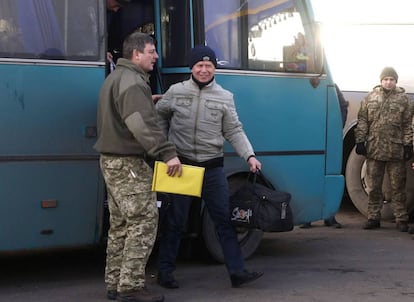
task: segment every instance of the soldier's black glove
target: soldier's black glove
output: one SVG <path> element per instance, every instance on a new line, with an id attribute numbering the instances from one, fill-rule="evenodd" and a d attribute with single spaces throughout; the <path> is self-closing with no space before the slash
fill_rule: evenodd
<path id="1" fill-rule="evenodd" d="M 413 146 L 411 145 L 404 145 L 404 160 L 407 161 L 411 159 L 413 155 Z"/>
<path id="2" fill-rule="evenodd" d="M 356 144 L 356 153 L 360 155 L 366 156 L 367 154 L 367 152 L 364 141 Z"/>

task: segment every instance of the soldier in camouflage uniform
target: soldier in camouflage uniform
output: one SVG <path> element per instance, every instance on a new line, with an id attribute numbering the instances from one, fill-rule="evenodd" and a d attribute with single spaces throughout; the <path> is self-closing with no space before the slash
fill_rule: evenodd
<path id="1" fill-rule="evenodd" d="M 382 186 L 385 170 L 388 172 L 391 188 L 391 203 L 396 221 L 397 228 L 403 232 L 408 231 L 408 215 L 406 205 L 406 195 L 405 191 L 406 177 L 406 161 L 410 160 L 413 154 L 413 131 L 412 127 L 413 107 L 411 100 L 403 88 L 397 87 L 398 75 L 392 67 L 385 67 L 380 74 L 381 85 L 375 87 L 365 98 L 362 102 L 358 114 L 358 123 L 355 131 L 356 153 L 366 156 L 367 173 L 371 186 L 368 201 L 368 220 L 364 227 L 366 229 L 374 229 L 380 227 L 380 213 L 383 202 Z"/>
<path id="2" fill-rule="evenodd" d="M 101 153 L 100 166 L 106 183 L 110 216 L 110 226 L 108 237 L 105 277 L 108 299 L 133 302 L 149 301 L 153 302 L 165 300 L 163 295 L 149 292 L 145 286 L 145 267 L 155 241 L 158 222 L 158 212 L 155 193 L 151 191 L 152 175 L 153 171 L 143 158 L 147 155 L 161 159 L 167 163 L 169 175 L 181 174 L 181 164 L 176 153 L 175 146 L 167 140 L 158 124 L 157 116 L 148 83 L 149 77 L 148 72 L 152 70 L 158 56 L 156 52 L 153 39 L 145 33 L 133 33 L 125 39 L 123 47 L 124 58 L 119 59 L 115 70 L 107 77 L 100 92 L 98 108 L 98 138 L 94 148 Z"/>

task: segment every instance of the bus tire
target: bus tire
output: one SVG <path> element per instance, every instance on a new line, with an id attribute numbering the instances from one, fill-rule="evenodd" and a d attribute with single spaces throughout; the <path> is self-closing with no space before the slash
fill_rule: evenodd
<path id="1" fill-rule="evenodd" d="M 348 194 L 352 202 L 361 214 L 362 213 L 366 218 L 368 215 L 368 192 L 370 184 L 366 176 L 365 157 L 356 154 L 354 146 L 350 154 L 347 161 L 345 173 L 346 185 Z M 387 175 L 385 175 L 383 183 L 384 204 L 381 213 L 381 218 L 384 220 L 391 220 L 394 218 L 391 206 L 389 202 L 391 197 L 389 180 Z M 407 208 L 409 213 L 414 209 L 414 171 L 409 167 L 412 163 L 407 163 L 407 188 L 406 192 L 407 196 Z"/>
<path id="2" fill-rule="evenodd" d="M 202 231 L 204 244 L 210 255 L 214 260 L 220 263 L 224 263 L 224 258 L 223 253 L 215 227 L 206 207 L 204 207 L 202 218 Z M 237 235 L 243 258 L 246 259 L 252 256 L 258 247 L 261 241 L 263 234 L 262 230 L 250 229 L 237 229 Z"/>

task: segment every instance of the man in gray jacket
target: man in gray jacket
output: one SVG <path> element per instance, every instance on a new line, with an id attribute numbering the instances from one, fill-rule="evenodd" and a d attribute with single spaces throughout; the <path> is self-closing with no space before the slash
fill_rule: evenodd
<path id="1" fill-rule="evenodd" d="M 398 74 L 392 67 L 385 67 L 380 74 L 381 85 L 376 86 L 362 101 L 358 114 L 358 123 L 355 130 L 356 154 L 366 156 L 367 173 L 371 186 L 371 190 L 368 194 L 368 219 L 363 229 L 374 229 L 380 227 L 380 214 L 383 202 L 382 186 L 385 170 L 389 174 L 391 188 L 391 203 L 396 221 L 397 228 L 403 232 L 408 232 L 408 215 L 406 205 L 406 195 L 405 191 L 406 179 L 406 161 L 410 160 L 413 154 L 413 135 L 412 122 L 413 114 L 412 101 L 405 93 L 403 88 L 397 86 Z"/>
<path id="2" fill-rule="evenodd" d="M 223 251 L 225 262 L 233 287 L 238 287 L 245 283 L 252 281 L 260 277 L 263 273 L 257 272 L 250 272 L 245 269 L 243 259 L 235 230 L 230 222 L 230 214 L 228 185 L 223 167 L 223 147 L 225 139 L 230 142 L 240 157 L 245 159 L 251 171 L 255 172 L 261 168 L 261 164 L 256 158 L 252 147 L 243 130 L 236 112 L 233 95 L 215 82 L 214 75 L 217 62 L 215 52 L 207 46 L 200 45 L 192 48 L 189 65 L 192 72 L 191 79 L 171 86 L 161 100 L 157 103 L 156 108 L 162 120 L 162 126 L 168 135 L 168 139 L 175 144 L 181 162 L 206 168 L 202 191 L 202 197 L 216 228 Z M 162 224 L 162 233 L 159 252 L 159 266 L 158 283 L 162 286 L 168 288 L 176 288 L 180 286 L 173 275 L 182 232 L 188 217 L 191 201 L 190 197 L 175 194 Z"/>
<path id="3" fill-rule="evenodd" d="M 149 74 L 158 58 L 152 38 L 146 34 L 136 32 L 126 38 L 123 45 L 124 58 L 119 59 L 115 70 L 107 77 L 100 92 L 97 121 L 98 127 L 98 138 L 94 148 L 101 153 L 100 164 L 106 185 L 110 215 L 110 226 L 108 237 L 105 277 L 108 299 L 133 302 L 138 301 L 158 302 L 164 300 L 163 295 L 151 293 L 145 288 L 145 268 L 156 238 L 158 219 L 158 212 L 155 193 L 151 191 L 152 177 L 153 172 L 144 159 L 148 156 L 161 159 L 167 163 L 169 176 L 181 175 L 181 166 L 174 145 L 168 141 L 159 126 L 149 84 Z"/>

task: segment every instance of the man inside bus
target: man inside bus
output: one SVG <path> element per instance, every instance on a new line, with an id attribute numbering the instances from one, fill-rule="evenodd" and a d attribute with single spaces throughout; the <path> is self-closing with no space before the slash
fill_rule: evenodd
<path id="1" fill-rule="evenodd" d="M 231 143 L 238 155 L 246 160 L 251 172 L 255 172 L 261 169 L 261 164 L 256 158 L 252 147 L 246 135 L 238 118 L 232 94 L 216 83 L 214 76 L 217 63 L 216 56 L 213 50 L 207 46 L 199 45 L 190 50 L 189 66 L 191 70 L 191 78 L 170 87 L 161 100 L 156 104 L 156 108 L 161 118 L 160 122 L 169 138 L 176 146 L 181 162 L 206 168 L 202 191 L 202 198 L 215 225 L 224 256 L 225 263 L 233 287 L 239 287 L 262 276 L 262 272 L 250 272 L 245 269 L 243 258 L 235 230 L 230 220 L 229 194 L 227 181 L 223 167 L 223 146 L 225 138 Z M 176 268 L 175 263 L 179 248 L 182 233 L 187 221 L 192 198 L 188 196 L 178 195 L 171 195 L 172 201 L 161 226 L 161 237 L 158 261 L 158 283 L 165 288 L 178 288 L 179 284 L 173 275 Z"/>
<path id="2" fill-rule="evenodd" d="M 149 0 L 107 0 L 107 18 L 108 40 L 108 46 L 107 59 L 110 65 L 110 71 L 112 71 L 119 57 L 122 57 L 122 44 L 126 36 L 135 31 L 141 31 L 149 34 L 153 34 L 153 1 Z"/>
<path id="3" fill-rule="evenodd" d="M 160 127 L 148 83 L 149 74 L 158 58 L 152 38 L 147 34 L 136 32 L 126 38 L 123 45 L 124 58 L 118 60 L 116 69 L 106 79 L 102 87 L 99 98 L 97 119 L 98 131 L 98 138 L 94 148 L 101 153 L 100 164 L 106 185 L 110 218 L 110 227 L 108 234 L 105 280 L 108 299 L 131 302 L 146 301 L 156 302 L 165 300 L 163 295 L 149 292 L 145 285 L 145 268 L 156 238 L 158 222 L 158 212 L 155 193 L 151 189 L 153 171 L 146 161 L 147 157 L 159 158 L 167 163 L 168 175 L 181 175 L 181 164 L 177 156 L 175 146 L 167 140 Z"/>
<path id="4" fill-rule="evenodd" d="M 406 162 L 412 158 L 413 152 L 413 131 L 412 127 L 413 109 L 411 100 L 403 88 L 397 86 L 398 75 L 394 68 L 385 66 L 380 75 L 380 85 L 377 86 L 362 100 L 358 114 L 358 122 L 355 130 L 356 154 L 366 156 L 367 175 L 371 184 L 371 189 L 368 193 L 368 219 L 363 229 L 375 229 L 380 227 L 381 212 L 383 201 L 382 183 L 386 170 L 390 179 L 391 191 L 391 204 L 396 222 L 396 227 L 402 232 L 408 232 L 408 214 L 406 206 Z"/>
<path id="5" fill-rule="evenodd" d="M 106 54 L 106 58 L 110 65 L 111 71 L 115 68 L 116 61 L 118 58 L 115 54 L 120 52 L 120 47 L 122 43 L 123 39 L 119 32 L 119 28 L 118 24 L 121 17 L 118 11 L 124 6 L 130 3 L 131 0 L 106 0 L 106 25 L 108 29 L 108 51 Z"/>

